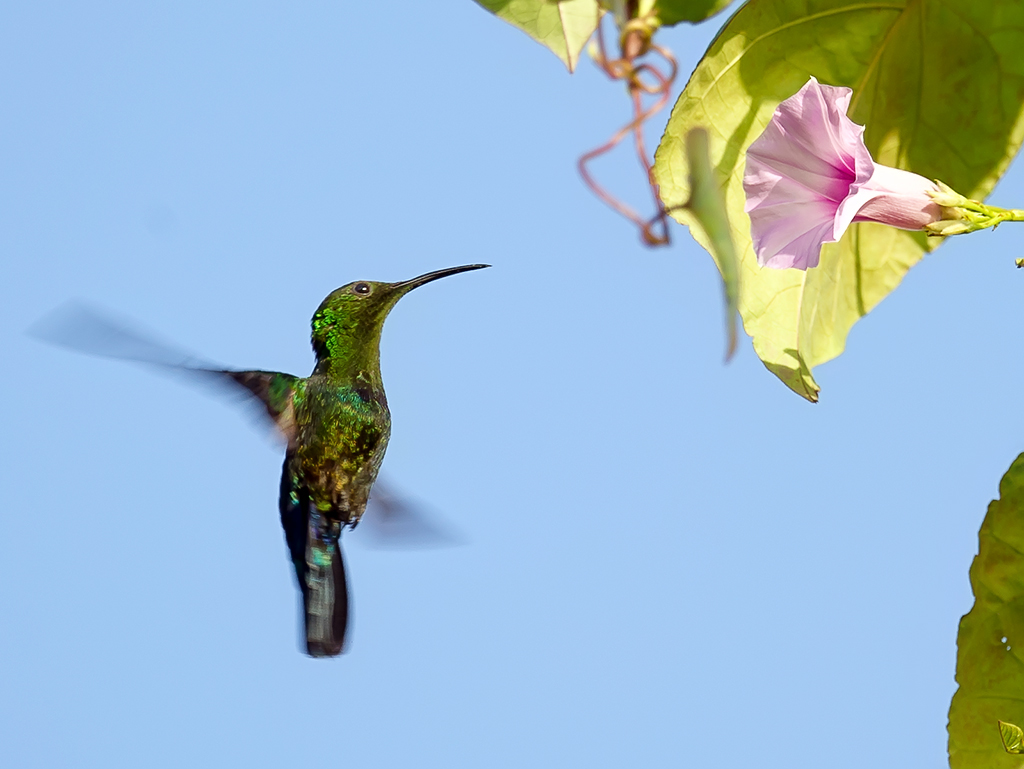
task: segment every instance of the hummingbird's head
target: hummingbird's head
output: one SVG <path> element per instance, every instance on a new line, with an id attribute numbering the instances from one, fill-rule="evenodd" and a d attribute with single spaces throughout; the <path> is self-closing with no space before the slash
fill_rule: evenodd
<path id="1" fill-rule="evenodd" d="M 326 359 L 349 360 L 360 359 L 367 354 L 376 359 L 378 355 L 380 334 L 386 317 L 400 298 L 413 289 L 431 281 L 466 271 L 484 268 L 491 265 L 475 264 L 443 269 L 428 273 L 406 281 L 391 283 L 368 281 L 357 281 L 338 288 L 325 298 L 313 317 L 311 340 L 318 362 Z"/>

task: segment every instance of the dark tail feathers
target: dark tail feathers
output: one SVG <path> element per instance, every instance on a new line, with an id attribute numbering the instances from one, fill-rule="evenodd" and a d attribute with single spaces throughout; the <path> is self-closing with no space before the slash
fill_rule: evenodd
<path id="1" fill-rule="evenodd" d="M 282 478 L 280 503 L 281 519 L 303 600 L 303 613 L 307 653 L 314 657 L 338 656 L 344 649 L 348 616 L 348 592 L 342 552 L 339 540 L 342 524 L 324 517 L 310 504 L 307 491 L 298 485 L 297 479 L 290 473 L 286 457 Z"/>

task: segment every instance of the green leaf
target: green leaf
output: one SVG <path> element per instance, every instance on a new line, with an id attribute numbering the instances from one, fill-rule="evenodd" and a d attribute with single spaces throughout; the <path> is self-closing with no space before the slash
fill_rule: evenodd
<path id="1" fill-rule="evenodd" d="M 998 721 L 999 730 L 1004 749 L 1008 754 L 1020 754 L 1024 753 L 1024 730 L 1014 724 Z"/>
<path id="2" fill-rule="evenodd" d="M 751 245 L 742 184 L 746 148 L 763 131 L 779 102 L 795 93 L 813 75 L 824 84 L 853 87 L 850 117 L 866 127 L 865 140 L 876 161 L 939 179 L 971 198 L 981 199 L 989 193 L 1018 150 L 1024 135 L 1024 4 L 1017 0 L 988 0 L 979 4 L 952 0 L 751 0 L 732 18 L 709 48 L 677 102 L 656 155 L 655 173 L 666 208 L 680 205 L 689 195 L 683 138 L 692 127 L 705 124 L 712 134 L 712 160 L 725 183 L 725 199 L 740 260 L 742 320 L 763 363 L 795 392 L 814 402 L 819 389 L 810 370 L 842 353 L 850 327 L 898 285 L 909 268 L 940 241 L 876 224 L 854 224 L 840 243 L 825 245 L 819 267 L 807 271 L 760 269 Z M 694 218 L 685 210 L 672 213 L 679 222 L 691 225 Z M 707 249 L 707 238 L 693 230 L 694 237 Z"/>
<path id="3" fill-rule="evenodd" d="M 548 48 L 565 63 L 570 72 L 574 70 L 581 52 L 598 25 L 601 13 L 598 0 L 475 0 L 478 4 L 514 26 L 522 30 L 535 40 Z"/>
<path id="4" fill-rule="evenodd" d="M 690 175 L 690 198 L 687 207 L 702 230 L 721 269 L 726 305 L 727 344 L 726 359 L 730 358 L 735 350 L 737 342 L 736 318 L 738 310 L 739 286 L 738 260 L 730 234 L 729 222 L 721 189 L 711 164 L 707 130 L 695 127 L 686 136 L 687 159 Z"/>
<path id="5" fill-rule="evenodd" d="M 1000 482 L 1000 499 L 991 503 L 979 532 L 979 549 L 970 569 L 970 579 L 975 598 L 974 606 L 961 620 L 959 627 L 956 678 L 959 688 L 953 696 L 949 714 L 949 755 L 951 769 L 1019 769 L 1024 766 L 1024 755 L 1009 754 L 1015 738 L 1013 723 L 1024 723 L 1024 454 L 1020 454 Z M 1012 727 L 1008 736 L 1005 727 Z"/>
<path id="6" fill-rule="evenodd" d="M 733 0 L 647 0 L 640 3 L 641 15 L 646 14 L 649 10 L 661 26 L 671 26 L 681 22 L 698 23 L 724 10 Z"/>

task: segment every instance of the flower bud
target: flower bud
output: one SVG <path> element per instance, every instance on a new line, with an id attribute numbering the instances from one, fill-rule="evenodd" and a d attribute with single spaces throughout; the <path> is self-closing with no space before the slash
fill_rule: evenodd
<path id="1" fill-rule="evenodd" d="M 947 219 L 927 224 L 924 228 L 930 235 L 945 236 L 963 234 L 972 230 L 971 225 L 962 219 Z"/>

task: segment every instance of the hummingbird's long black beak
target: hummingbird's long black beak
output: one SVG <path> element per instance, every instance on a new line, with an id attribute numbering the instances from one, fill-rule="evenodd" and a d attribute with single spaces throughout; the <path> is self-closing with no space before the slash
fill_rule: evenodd
<path id="1" fill-rule="evenodd" d="M 468 271 L 490 267 L 492 265 L 482 264 L 467 265 L 447 268 L 427 273 L 409 280 L 392 284 L 392 288 L 403 294 L 415 288 L 435 280 Z"/>

